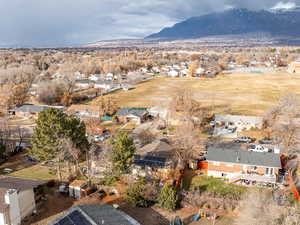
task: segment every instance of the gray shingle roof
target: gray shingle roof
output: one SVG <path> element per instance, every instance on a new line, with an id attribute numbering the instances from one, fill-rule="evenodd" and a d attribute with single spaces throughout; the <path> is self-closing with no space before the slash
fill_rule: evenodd
<path id="1" fill-rule="evenodd" d="M 105 80 L 99 80 L 94 83 L 102 85 L 101 84 L 113 85 L 114 83 L 111 81 Z"/>
<path id="2" fill-rule="evenodd" d="M 268 153 L 253 152 L 241 149 L 235 148 L 234 149 L 217 147 L 212 146 L 208 148 L 207 161 L 212 161 L 223 162 L 239 164 L 243 164 L 256 166 L 260 166 L 277 168 L 281 168 L 280 154 L 271 153 L 267 152 Z"/>
<path id="3" fill-rule="evenodd" d="M 144 116 L 147 112 L 146 108 L 130 108 L 124 107 L 126 108 L 122 108 L 117 111 L 116 115 L 119 116 L 136 115 L 134 116 L 140 117 Z"/>
<path id="4" fill-rule="evenodd" d="M 89 80 L 76 80 L 75 82 L 78 84 L 88 84 L 93 83 Z"/>
<path id="5" fill-rule="evenodd" d="M 11 111 L 26 113 L 38 113 L 49 108 L 55 108 L 62 109 L 65 107 L 59 106 L 51 106 L 43 105 L 29 104 L 25 104 L 19 107 L 17 107 Z"/>
<path id="6" fill-rule="evenodd" d="M 262 117 L 252 116 L 235 115 L 231 115 L 227 114 L 228 115 L 221 114 L 217 114 L 215 115 L 215 119 L 216 121 L 233 122 L 237 122 L 250 123 L 257 124 L 259 125 L 263 123 L 263 119 Z"/>
<path id="7" fill-rule="evenodd" d="M 42 185 L 46 183 L 47 182 L 43 181 L 28 179 L 18 178 L 14 177 L 0 176 L 0 212 L 7 208 L 8 206 L 5 202 L 4 198 L 6 191 L 8 191 L 10 189 L 15 189 L 19 191 L 21 191 L 31 189 L 36 187 L 40 185 Z"/>
<path id="8" fill-rule="evenodd" d="M 20 191 L 30 189 L 44 184 L 47 182 L 43 181 L 30 179 L 18 178 L 16 177 L 0 176 L 0 188 L 7 189 L 16 189 Z"/>
<path id="9" fill-rule="evenodd" d="M 174 148 L 169 144 L 164 141 L 160 140 L 156 140 L 151 143 L 148 144 L 141 148 L 137 149 L 136 154 L 143 155 L 149 155 L 159 157 L 167 158 L 174 155 L 175 154 L 173 150 Z"/>
<path id="10" fill-rule="evenodd" d="M 137 221 L 125 213 L 121 211 L 116 209 L 109 205 L 101 205 L 97 206 L 93 205 L 87 205 L 83 206 L 78 206 L 74 207 L 67 212 L 64 216 L 53 222 L 48 225 L 53 225 L 60 224 L 61 219 L 62 220 L 73 212 L 77 211 L 93 225 L 141 225 Z M 75 225 L 80 225 L 82 224 L 78 224 L 73 222 L 74 224 Z"/>

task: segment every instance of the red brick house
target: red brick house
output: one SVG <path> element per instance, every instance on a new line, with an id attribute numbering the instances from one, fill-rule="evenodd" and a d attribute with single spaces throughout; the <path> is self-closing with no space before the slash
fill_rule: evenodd
<path id="1" fill-rule="evenodd" d="M 243 149 L 238 148 L 214 147 L 209 147 L 207 156 L 208 168 L 208 175 L 210 176 L 224 178 L 229 179 L 230 182 L 239 181 L 243 181 L 261 183 L 271 183 L 273 184 L 277 182 L 278 174 L 279 170 L 281 167 L 280 155 L 275 153 L 267 152 L 264 153 L 248 151 Z"/>

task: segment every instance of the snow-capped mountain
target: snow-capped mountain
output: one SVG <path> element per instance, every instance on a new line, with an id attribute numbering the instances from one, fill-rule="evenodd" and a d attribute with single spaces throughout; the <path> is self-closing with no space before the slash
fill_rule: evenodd
<path id="1" fill-rule="evenodd" d="M 300 7 L 294 6 L 282 8 L 276 7 L 269 10 L 252 11 L 247 9 L 232 9 L 221 12 L 213 13 L 197 17 L 193 17 L 182 22 L 178 23 L 171 27 L 165 28 L 159 32 L 146 37 L 148 38 L 171 39 L 188 39 L 222 35 L 244 35 L 256 33 L 264 33 L 273 37 L 300 37 Z"/>

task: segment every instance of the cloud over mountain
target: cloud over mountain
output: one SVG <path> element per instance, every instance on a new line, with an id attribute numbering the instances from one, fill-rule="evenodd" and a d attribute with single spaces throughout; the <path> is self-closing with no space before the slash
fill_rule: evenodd
<path id="1" fill-rule="evenodd" d="M 162 28 L 193 16 L 199 16 L 214 11 L 221 11 L 229 7 L 237 8 L 260 9 L 266 9 L 281 5 L 288 6 L 299 3 L 300 0 L 289 1 L 257 0 L 183 0 L 105 0 L 40 0 L 1 0 L 0 11 L 1 16 L 0 25 L 1 30 L 0 41 L 0 46 L 58 46 L 80 44 L 106 39 L 127 38 L 139 38 L 158 31 Z"/>

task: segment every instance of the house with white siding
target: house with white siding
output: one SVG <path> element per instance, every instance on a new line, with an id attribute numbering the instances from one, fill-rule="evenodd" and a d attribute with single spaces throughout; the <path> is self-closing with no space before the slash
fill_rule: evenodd
<path id="1" fill-rule="evenodd" d="M 1 176 L 0 179 L 0 225 L 20 225 L 23 219 L 36 211 L 36 194 L 35 189 L 44 184 L 46 182 L 35 180 L 12 177 Z"/>

